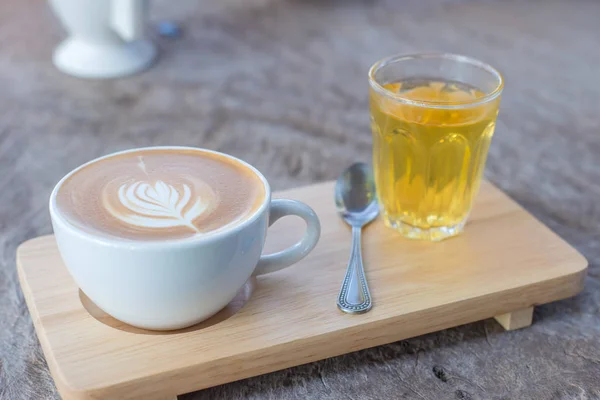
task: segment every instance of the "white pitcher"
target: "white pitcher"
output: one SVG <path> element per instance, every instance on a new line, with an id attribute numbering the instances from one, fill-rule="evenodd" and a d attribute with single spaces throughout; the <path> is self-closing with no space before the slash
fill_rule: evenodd
<path id="1" fill-rule="evenodd" d="M 155 46 L 143 37 L 147 4 L 147 0 L 50 0 L 51 7 L 70 36 L 55 49 L 53 60 L 56 67 L 65 73 L 84 78 L 112 78 L 131 74 L 147 68 L 152 62 L 156 54 Z"/>

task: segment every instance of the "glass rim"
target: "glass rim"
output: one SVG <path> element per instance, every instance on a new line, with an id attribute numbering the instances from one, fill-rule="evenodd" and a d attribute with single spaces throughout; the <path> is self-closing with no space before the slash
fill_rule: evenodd
<path id="1" fill-rule="evenodd" d="M 383 95 L 394 99 L 405 104 L 422 107 L 445 109 L 457 109 L 475 106 L 483 104 L 495 99 L 501 94 L 504 86 L 504 79 L 500 72 L 490 65 L 474 58 L 457 54 L 447 53 L 416 53 L 414 54 L 403 54 L 390 56 L 378 61 L 371 66 L 368 73 L 369 83 L 372 89 Z M 491 73 L 496 79 L 497 83 L 493 90 L 487 92 L 484 96 L 471 100 L 450 103 L 432 100 L 414 100 L 388 90 L 383 87 L 375 78 L 376 72 L 388 65 L 407 60 L 412 60 L 414 59 L 444 59 L 477 67 Z"/>

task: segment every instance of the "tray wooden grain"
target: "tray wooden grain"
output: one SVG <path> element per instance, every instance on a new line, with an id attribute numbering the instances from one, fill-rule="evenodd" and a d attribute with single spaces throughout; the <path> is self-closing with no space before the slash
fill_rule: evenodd
<path id="1" fill-rule="evenodd" d="M 388 229 L 379 219 L 364 230 L 363 241 L 365 266 L 374 304 L 373 311 L 360 315 L 343 314 L 336 308 L 336 298 L 344 273 L 350 250 L 350 231 L 336 214 L 332 198 L 333 182 L 327 182 L 279 193 L 274 196 L 302 200 L 314 208 L 322 221 L 322 237 L 315 250 L 305 259 L 293 267 L 249 281 L 227 308 L 209 320 L 192 328 L 166 333 L 145 331 L 125 325 L 102 312 L 79 291 L 61 261 L 53 236 L 40 237 L 22 244 L 17 252 L 17 266 L 22 287 L 35 327 L 57 387 L 64 399 L 171 399 L 180 394 L 484 319 L 494 317 L 507 329 L 521 328 L 531 323 L 533 306 L 573 296 L 582 289 L 588 263 L 580 254 L 491 184 L 484 182 L 464 235 L 438 243 L 411 241 Z M 303 223 L 293 218 L 286 218 L 270 227 L 266 250 L 282 249 L 302 234 Z"/>

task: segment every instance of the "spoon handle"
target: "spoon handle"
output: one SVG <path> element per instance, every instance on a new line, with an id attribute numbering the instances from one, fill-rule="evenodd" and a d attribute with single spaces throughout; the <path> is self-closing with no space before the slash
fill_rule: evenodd
<path id="1" fill-rule="evenodd" d="M 340 310 L 347 313 L 363 313 L 369 311 L 372 306 L 371 298 L 364 271 L 361 250 L 361 227 L 353 227 L 352 232 L 353 238 L 350 258 L 342 286 L 338 296 L 337 305 Z"/>

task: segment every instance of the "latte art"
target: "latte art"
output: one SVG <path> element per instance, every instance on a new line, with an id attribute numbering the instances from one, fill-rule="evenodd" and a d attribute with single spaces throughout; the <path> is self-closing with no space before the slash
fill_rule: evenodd
<path id="1" fill-rule="evenodd" d="M 62 214 L 72 223 L 83 229 L 123 239 L 140 240 L 160 240 L 184 238 L 203 235 L 242 222 L 258 209 L 265 199 L 265 187 L 260 178 L 248 167 L 223 155 L 194 149 L 158 149 L 141 149 L 141 150 L 119 154 L 95 161 L 85 166 L 66 179 L 58 191 L 56 202 Z"/>
<path id="2" fill-rule="evenodd" d="M 118 198 L 121 204 L 128 212 L 113 208 L 105 195 L 103 200 L 106 208 L 114 217 L 128 224 L 149 228 L 167 228 L 181 226 L 186 226 L 196 232 L 200 231 L 193 225 L 193 221 L 209 208 L 208 199 L 192 199 L 192 192 L 188 184 L 182 184 L 180 190 L 158 179 L 153 185 L 138 181 L 131 184 L 124 184 L 119 187 Z"/>

